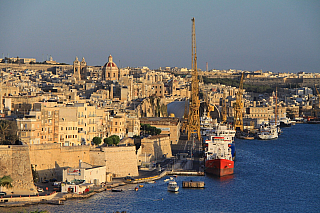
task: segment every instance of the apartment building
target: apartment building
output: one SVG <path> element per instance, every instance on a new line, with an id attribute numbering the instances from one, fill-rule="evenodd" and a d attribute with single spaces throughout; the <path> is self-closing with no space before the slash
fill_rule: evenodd
<path id="1" fill-rule="evenodd" d="M 125 114 L 121 113 L 117 114 L 113 116 L 110 116 L 110 119 L 108 123 L 109 123 L 108 128 L 108 137 L 110 137 L 112 135 L 118 135 L 120 138 L 121 139 L 125 137 L 126 135 L 126 119 Z"/>

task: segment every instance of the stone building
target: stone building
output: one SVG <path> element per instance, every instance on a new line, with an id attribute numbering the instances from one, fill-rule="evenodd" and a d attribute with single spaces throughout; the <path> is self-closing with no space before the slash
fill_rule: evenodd
<path id="1" fill-rule="evenodd" d="M 169 140 L 170 144 L 177 144 L 179 140 L 180 136 L 180 132 L 181 124 L 179 118 L 171 117 L 143 117 L 141 118 L 140 119 L 140 123 L 145 124 L 150 124 L 151 126 L 155 126 L 156 128 L 161 129 L 161 135 L 165 135 L 169 136 Z"/>
<path id="2" fill-rule="evenodd" d="M 114 116 L 110 116 L 110 118 L 108 128 L 109 131 L 108 136 L 109 137 L 112 135 L 118 135 L 120 138 L 121 139 L 125 137 L 126 135 L 126 119 L 125 114 L 121 113 L 115 115 Z"/>

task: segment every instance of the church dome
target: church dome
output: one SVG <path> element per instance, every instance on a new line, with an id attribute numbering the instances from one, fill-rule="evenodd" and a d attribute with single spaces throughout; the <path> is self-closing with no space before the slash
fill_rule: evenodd
<path id="1" fill-rule="evenodd" d="M 117 68 L 117 66 L 113 61 L 113 57 L 111 55 L 108 57 L 108 62 L 103 66 L 107 68 L 107 67 L 110 68 Z"/>

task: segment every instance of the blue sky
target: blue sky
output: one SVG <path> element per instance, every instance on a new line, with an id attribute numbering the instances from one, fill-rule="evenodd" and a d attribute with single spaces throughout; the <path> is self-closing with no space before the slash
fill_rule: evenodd
<path id="1" fill-rule="evenodd" d="M 58 0 L 46 1 L 20 1 L 0 0 L 0 56 L 36 58 L 39 62 L 51 55 L 58 62 L 72 63 L 76 56 L 80 59 L 84 56 L 89 66 L 104 65 L 111 54 L 119 67 L 130 67 L 147 66 L 153 69 L 163 66 L 191 68 L 191 19 L 195 16 L 198 64 L 198 68 L 205 70 L 207 61 L 209 69 L 225 69 L 258 70 L 278 72 L 320 72 L 320 0 L 252 0 L 172 1 L 163 0 L 159 1 L 146 0 L 128 1 L 119 0 L 115 1 L 62 1 Z"/>

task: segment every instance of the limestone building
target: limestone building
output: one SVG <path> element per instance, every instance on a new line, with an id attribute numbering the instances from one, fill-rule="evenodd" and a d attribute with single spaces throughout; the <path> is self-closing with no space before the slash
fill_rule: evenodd
<path id="1" fill-rule="evenodd" d="M 179 118 L 171 117 L 144 117 L 140 118 L 140 123 L 145 124 L 150 124 L 150 125 L 162 130 L 161 133 L 161 135 L 165 135 L 169 136 L 170 145 L 171 144 L 177 144 L 179 140 L 180 134 L 181 122 L 180 124 Z"/>

